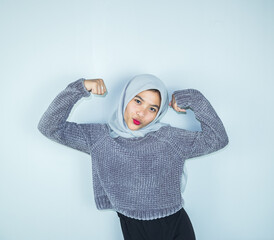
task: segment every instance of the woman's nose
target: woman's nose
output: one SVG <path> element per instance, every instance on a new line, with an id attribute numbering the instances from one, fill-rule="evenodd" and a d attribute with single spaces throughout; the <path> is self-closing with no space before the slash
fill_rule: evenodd
<path id="1" fill-rule="evenodd" d="M 138 112 L 137 110 L 137 115 L 141 117 L 143 117 L 145 115 L 145 111 L 143 110 L 139 110 Z"/>

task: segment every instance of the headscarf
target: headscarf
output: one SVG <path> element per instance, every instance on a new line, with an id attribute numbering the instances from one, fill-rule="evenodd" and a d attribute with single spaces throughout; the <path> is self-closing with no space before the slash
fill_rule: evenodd
<path id="1" fill-rule="evenodd" d="M 160 120 L 163 117 L 167 110 L 169 101 L 168 97 L 168 93 L 165 86 L 161 80 L 155 76 L 151 74 L 141 74 L 132 78 L 125 86 L 121 94 L 117 109 L 114 112 L 112 116 L 109 120 L 108 124 L 110 128 L 110 136 L 115 138 L 120 136 L 126 138 L 140 137 L 144 137 L 148 133 L 153 131 L 157 131 L 159 129 L 163 126 L 169 125 L 170 124 L 161 123 Z M 154 120 L 144 127 L 134 131 L 130 130 L 124 120 L 124 113 L 127 105 L 137 94 L 141 92 L 150 89 L 155 89 L 159 90 L 161 97 L 161 101 L 160 108 Z"/>

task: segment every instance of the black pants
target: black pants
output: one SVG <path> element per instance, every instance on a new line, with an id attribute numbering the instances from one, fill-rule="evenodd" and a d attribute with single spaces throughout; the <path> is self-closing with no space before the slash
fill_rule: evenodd
<path id="1" fill-rule="evenodd" d="M 139 220 L 127 217 L 117 212 L 120 219 L 120 222 L 124 238 L 124 240 L 195 240 L 195 236 L 193 228 L 190 220 L 187 214 L 183 208 L 175 213 L 171 215 L 166 217 L 153 220 Z"/>

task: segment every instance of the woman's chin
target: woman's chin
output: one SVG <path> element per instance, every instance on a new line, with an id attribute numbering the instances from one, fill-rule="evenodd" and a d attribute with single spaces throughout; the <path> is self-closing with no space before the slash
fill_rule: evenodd
<path id="1" fill-rule="evenodd" d="M 135 125 L 132 125 L 128 126 L 129 129 L 133 131 L 139 130 L 141 127 L 142 126 Z"/>

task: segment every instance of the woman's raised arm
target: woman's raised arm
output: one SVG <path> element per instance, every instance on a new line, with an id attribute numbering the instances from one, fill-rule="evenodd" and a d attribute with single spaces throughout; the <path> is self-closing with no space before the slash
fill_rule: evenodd
<path id="1" fill-rule="evenodd" d="M 71 83 L 62 91 L 57 95 L 42 116 L 38 124 L 38 128 L 40 132 L 48 138 L 52 140 L 62 144 L 84 152 L 89 154 L 89 150 L 91 145 L 99 139 L 102 134 L 102 131 L 105 129 L 103 124 L 78 124 L 74 122 L 68 122 L 67 119 L 73 107 L 77 101 L 83 97 L 87 97 L 91 95 L 90 91 L 95 94 L 99 94 L 101 95 L 106 92 L 106 88 L 102 79 L 94 79 L 88 80 L 81 78 Z"/>
<path id="2" fill-rule="evenodd" d="M 173 93 L 173 97 L 170 104 L 176 111 L 181 112 L 185 112 L 186 107 L 193 110 L 196 118 L 201 124 L 202 131 L 189 131 L 184 129 L 178 128 L 173 128 L 170 133 L 173 147 L 179 151 L 184 157 L 189 158 L 195 157 L 207 154 L 218 150 L 226 146 L 229 142 L 227 134 L 223 124 L 221 120 L 212 106 L 209 101 L 205 98 L 203 94 L 197 90 L 193 89 L 187 89 L 183 90 L 178 90 Z"/>

